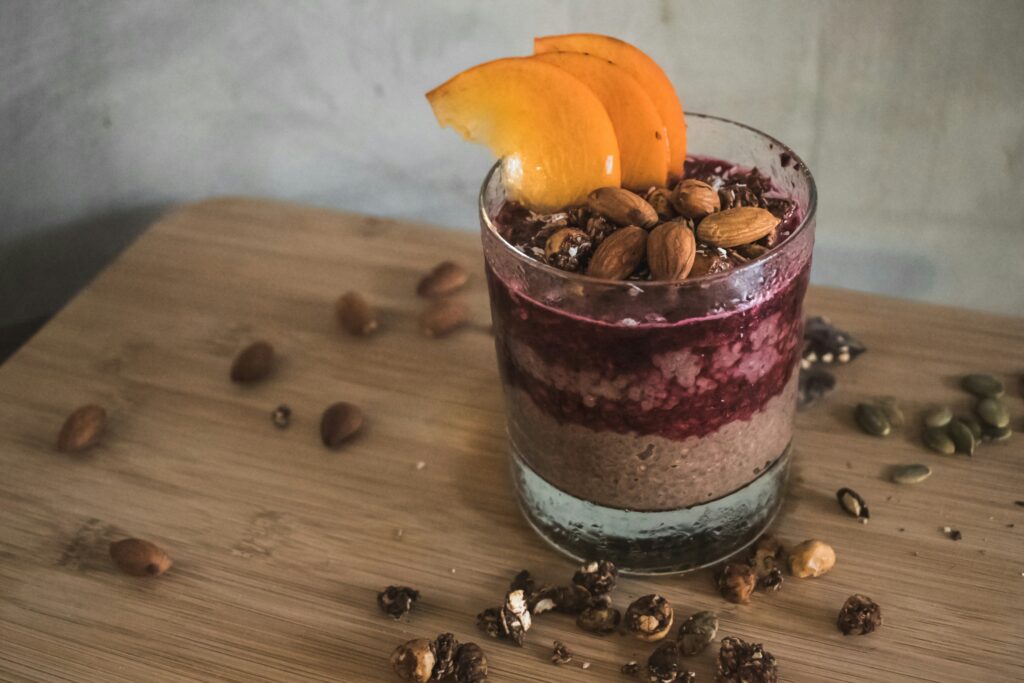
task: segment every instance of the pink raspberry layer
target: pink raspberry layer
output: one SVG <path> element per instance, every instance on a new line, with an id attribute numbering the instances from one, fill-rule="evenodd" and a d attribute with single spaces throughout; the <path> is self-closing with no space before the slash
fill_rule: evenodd
<path id="1" fill-rule="evenodd" d="M 500 278 L 488 271 L 499 363 L 505 382 L 526 392 L 539 409 L 559 422 L 581 425 L 595 431 L 609 431 L 621 434 L 654 435 L 678 441 L 710 434 L 733 421 L 748 420 L 784 389 L 798 362 L 802 332 L 802 303 L 809 276 L 809 263 L 799 274 L 749 308 L 714 317 L 671 323 L 611 324 L 578 317 L 547 307 L 510 289 Z"/>

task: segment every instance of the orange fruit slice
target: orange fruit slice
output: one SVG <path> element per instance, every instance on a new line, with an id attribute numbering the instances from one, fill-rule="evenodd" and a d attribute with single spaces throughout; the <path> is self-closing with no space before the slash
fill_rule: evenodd
<path id="1" fill-rule="evenodd" d="M 667 182 L 670 154 L 667 131 L 653 102 L 639 82 L 625 69 L 607 60 L 589 54 L 566 52 L 553 52 L 535 55 L 534 59 L 553 65 L 571 74 L 591 89 L 602 103 L 609 116 L 617 137 L 621 161 L 622 187 L 643 192 L 653 186 L 665 186 Z"/>
<path id="2" fill-rule="evenodd" d="M 620 185 L 621 175 L 617 138 L 609 116 L 597 95 L 579 80 L 560 68 L 531 58 L 505 58 L 482 64 L 464 71 L 426 94 L 440 125 L 454 129 L 467 140 L 484 144 L 501 159 L 504 183 L 510 196 L 536 211 L 547 212 L 582 203 L 589 192 L 600 187 Z"/>
<path id="3" fill-rule="evenodd" d="M 655 61 L 633 45 L 612 37 L 603 35 L 578 33 L 534 38 L 534 50 L 536 54 L 555 52 L 573 52 L 589 54 L 609 60 L 625 69 L 638 80 L 654 103 L 667 130 L 670 154 L 669 159 L 669 174 L 673 177 L 681 177 L 686 156 L 686 127 L 682 105 L 669 79 Z"/>

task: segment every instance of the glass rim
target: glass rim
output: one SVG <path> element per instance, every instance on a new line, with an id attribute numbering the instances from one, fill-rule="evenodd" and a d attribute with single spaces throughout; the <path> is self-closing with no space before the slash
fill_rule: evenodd
<path id="1" fill-rule="evenodd" d="M 485 195 L 493 177 L 502 164 L 500 159 L 491 167 L 485 177 L 478 196 L 478 209 L 482 223 L 516 259 L 532 268 L 536 268 L 570 282 L 592 283 L 625 289 L 641 290 L 652 287 L 696 287 L 731 278 L 755 266 L 760 267 L 778 257 L 790 243 L 803 233 L 807 225 L 814 221 L 817 204 L 817 190 L 815 181 L 805 161 L 787 145 L 776 138 L 753 127 L 724 117 L 696 112 L 686 112 L 684 116 L 718 121 L 748 130 L 780 148 L 780 153 L 787 153 L 795 164 L 799 164 L 799 172 L 808 184 L 809 193 L 806 211 L 800 222 L 788 236 L 764 254 L 726 271 L 677 280 L 616 280 L 599 278 L 560 269 L 530 257 L 507 241 L 496 228 L 485 204 Z"/>

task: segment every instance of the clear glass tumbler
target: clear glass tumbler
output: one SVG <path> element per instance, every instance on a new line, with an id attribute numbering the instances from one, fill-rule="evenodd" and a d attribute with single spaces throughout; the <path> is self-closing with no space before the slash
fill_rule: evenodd
<path id="1" fill-rule="evenodd" d="M 677 282 L 605 281 L 559 270 L 525 256 L 499 235 L 494 222 L 505 199 L 499 164 L 489 174 L 480 193 L 480 216 L 498 363 L 505 394 L 513 476 L 522 510 L 534 529 L 557 548 L 578 559 L 611 559 L 626 573 L 658 573 L 688 571 L 717 562 L 752 543 L 772 521 L 782 502 L 791 451 L 803 323 L 802 307 L 809 276 L 814 235 L 816 194 L 813 178 L 799 158 L 781 143 L 754 129 L 714 116 L 687 114 L 690 156 L 718 158 L 741 167 L 756 167 L 771 178 L 776 188 L 798 204 L 801 223 L 769 253 L 729 271 Z"/>

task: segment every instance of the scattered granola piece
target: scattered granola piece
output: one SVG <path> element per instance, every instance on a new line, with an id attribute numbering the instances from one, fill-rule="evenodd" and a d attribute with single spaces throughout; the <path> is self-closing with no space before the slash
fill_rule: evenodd
<path id="1" fill-rule="evenodd" d="M 419 592 L 411 588 L 402 586 L 389 586 L 383 591 L 377 594 L 377 602 L 380 607 L 386 614 L 394 619 L 399 619 L 410 611 L 415 603 L 419 598 Z"/>
<path id="2" fill-rule="evenodd" d="M 647 642 L 653 642 L 663 639 L 668 633 L 673 623 L 674 617 L 673 609 L 667 599 L 657 594 L 649 594 L 639 598 L 629 605 L 625 614 L 624 621 L 626 629 L 635 636 Z"/>
<path id="3" fill-rule="evenodd" d="M 873 632 L 882 624 L 882 618 L 879 606 L 869 598 L 861 594 L 854 594 L 847 599 L 839 613 L 837 623 L 839 630 L 845 635 L 863 635 Z"/>
<path id="4" fill-rule="evenodd" d="M 762 644 L 748 643 L 739 638 L 733 637 L 726 637 L 722 642 L 719 654 L 717 679 L 718 683 L 777 683 L 778 676 L 775 658 L 763 648 Z"/>

